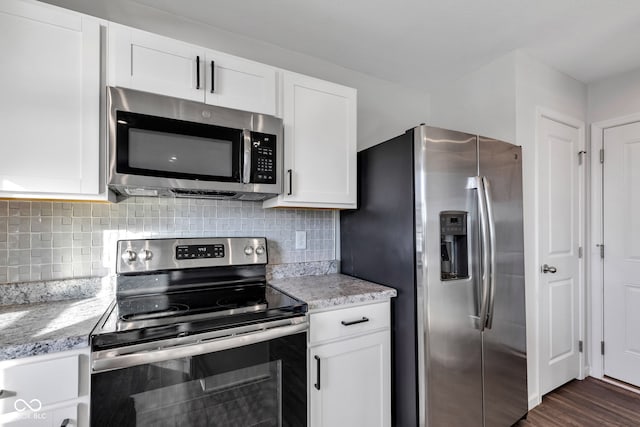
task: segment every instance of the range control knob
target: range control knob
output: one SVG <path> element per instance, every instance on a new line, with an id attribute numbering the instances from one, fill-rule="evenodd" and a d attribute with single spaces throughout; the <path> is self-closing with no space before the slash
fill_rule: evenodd
<path id="1" fill-rule="evenodd" d="M 255 250 L 256 255 L 261 255 L 265 253 L 265 249 L 264 246 L 260 245 L 262 246 L 258 246 Z"/>
<path id="2" fill-rule="evenodd" d="M 244 253 L 248 256 L 252 255 L 254 251 L 253 247 L 251 246 L 246 246 L 244 249 Z"/>
<path id="3" fill-rule="evenodd" d="M 138 255 L 139 259 L 142 261 L 149 261 L 152 259 L 153 255 L 152 251 L 148 250 L 141 250 Z"/>
<path id="4" fill-rule="evenodd" d="M 133 251 L 128 249 L 129 250 L 124 251 L 122 255 L 122 260 L 128 264 L 130 264 L 136 261 L 137 257 L 137 253 Z"/>

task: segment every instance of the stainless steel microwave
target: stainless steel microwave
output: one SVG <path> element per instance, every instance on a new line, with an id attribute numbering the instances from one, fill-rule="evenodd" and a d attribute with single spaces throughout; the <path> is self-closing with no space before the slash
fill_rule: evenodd
<path id="1" fill-rule="evenodd" d="M 207 105 L 201 103 L 121 88 L 107 87 L 108 130 L 107 134 L 108 160 L 107 185 L 118 199 L 134 196 L 182 197 L 224 199 L 259 200 L 270 198 L 282 192 L 283 126 L 281 119 L 266 115 Z"/>

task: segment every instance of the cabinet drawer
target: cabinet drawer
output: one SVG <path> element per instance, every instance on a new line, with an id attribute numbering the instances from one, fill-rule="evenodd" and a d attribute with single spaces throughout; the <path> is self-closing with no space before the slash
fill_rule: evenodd
<path id="1" fill-rule="evenodd" d="M 26 359 L 0 364 L 0 388 L 6 397 L 0 400 L 0 413 L 7 413 L 26 409 L 24 402 L 28 403 L 31 407 L 39 407 L 78 398 L 79 392 L 79 357 L 77 354 L 46 360 L 37 359 L 33 361 Z"/>
<path id="2" fill-rule="evenodd" d="M 32 411 L 26 410 L 22 412 L 15 412 L 4 416 L 0 415 L 0 426 L 7 427 L 58 427 L 64 425 L 71 427 L 86 425 L 81 423 L 78 416 L 78 409 L 79 405 L 77 403 L 66 407 L 56 409 L 52 409 L 45 407 Z"/>
<path id="3" fill-rule="evenodd" d="M 313 343 L 362 333 L 390 326 L 389 302 L 385 302 L 340 309 L 312 314 L 310 316 L 310 342 Z"/>

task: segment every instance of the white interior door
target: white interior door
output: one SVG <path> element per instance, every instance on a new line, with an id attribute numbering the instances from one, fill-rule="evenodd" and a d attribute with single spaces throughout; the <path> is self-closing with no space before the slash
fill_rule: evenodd
<path id="1" fill-rule="evenodd" d="M 633 123 L 604 130 L 605 163 L 603 168 L 604 234 L 605 253 L 604 264 L 604 338 L 605 344 L 604 369 L 606 375 L 640 387 L 640 123 Z"/>
<path id="2" fill-rule="evenodd" d="M 539 121 L 538 152 L 539 178 L 538 182 L 539 218 L 540 233 L 539 237 L 540 283 L 540 391 L 542 395 L 579 376 L 581 359 L 579 344 L 580 338 L 581 260 L 579 256 L 582 216 L 583 168 L 580 164 L 579 154 L 584 148 L 583 127 L 565 124 L 543 116 Z"/>

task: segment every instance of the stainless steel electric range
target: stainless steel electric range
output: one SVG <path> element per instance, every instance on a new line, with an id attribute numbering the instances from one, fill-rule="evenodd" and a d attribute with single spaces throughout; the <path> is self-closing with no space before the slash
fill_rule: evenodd
<path id="1" fill-rule="evenodd" d="M 199 238 L 195 239 L 156 239 L 119 241 L 115 299 L 92 333 L 91 424 L 95 426 L 306 426 L 306 337 L 307 331 L 306 304 L 272 287 L 266 281 L 267 243 L 265 238 Z"/>

